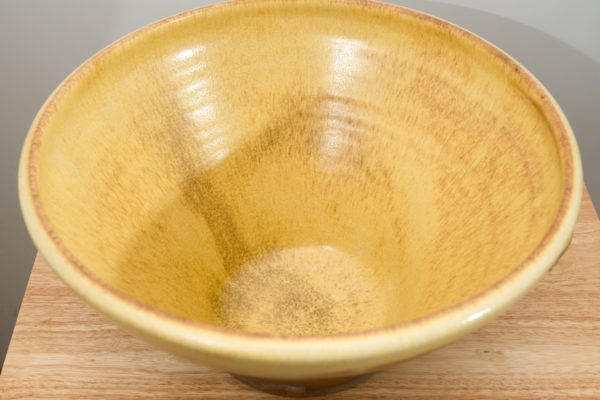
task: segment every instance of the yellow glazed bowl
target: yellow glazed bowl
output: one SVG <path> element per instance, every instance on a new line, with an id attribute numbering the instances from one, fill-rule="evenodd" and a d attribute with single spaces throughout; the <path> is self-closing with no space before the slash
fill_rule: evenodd
<path id="1" fill-rule="evenodd" d="M 49 98 L 32 124 L 21 158 L 19 185 L 24 219 L 39 250 L 60 277 L 95 308 L 146 339 L 181 356 L 237 374 L 277 382 L 295 382 L 310 388 L 376 370 L 455 340 L 495 316 L 525 293 L 555 262 L 568 245 L 579 208 L 582 186 L 580 159 L 573 134 L 559 107 L 539 82 L 512 58 L 478 37 L 444 21 L 407 9 L 363 1 L 243 1 L 190 11 L 139 30 L 104 49 L 72 73 Z"/>

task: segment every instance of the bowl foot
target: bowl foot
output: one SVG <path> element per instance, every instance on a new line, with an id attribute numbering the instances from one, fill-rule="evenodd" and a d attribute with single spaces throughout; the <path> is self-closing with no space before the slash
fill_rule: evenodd
<path id="1" fill-rule="evenodd" d="M 373 374 L 366 374 L 357 376 L 325 379 L 303 380 L 270 380 L 232 374 L 234 378 L 247 385 L 258 390 L 272 394 L 290 397 L 304 397 L 321 396 L 341 391 L 353 387 L 369 378 Z"/>

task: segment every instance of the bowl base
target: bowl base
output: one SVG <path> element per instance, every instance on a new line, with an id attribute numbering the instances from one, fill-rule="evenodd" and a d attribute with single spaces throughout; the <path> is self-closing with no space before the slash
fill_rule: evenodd
<path id="1" fill-rule="evenodd" d="M 327 395 L 351 388 L 368 379 L 373 374 L 365 374 L 357 376 L 337 378 L 306 380 L 270 380 L 232 374 L 235 379 L 251 387 L 264 392 L 276 395 L 290 397 L 310 397 Z"/>

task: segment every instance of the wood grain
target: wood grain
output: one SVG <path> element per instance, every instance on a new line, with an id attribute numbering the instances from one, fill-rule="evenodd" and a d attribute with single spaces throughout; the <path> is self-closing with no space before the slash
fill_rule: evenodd
<path id="1" fill-rule="evenodd" d="M 424 399 L 539 398 L 600 399 L 600 222 L 589 197 L 586 193 L 572 244 L 560 261 L 536 288 L 504 315 L 477 332 L 449 346 L 380 373 L 358 387 L 327 398 L 332 399 Z M 37 257 L 0 380 L 0 398 L 5 399 L 248 399 L 274 398 L 243 386 L 227 374 L 184 361 L 158 350 L 130 335 L 93 311 L 58 280 L 43 260 Z"/>

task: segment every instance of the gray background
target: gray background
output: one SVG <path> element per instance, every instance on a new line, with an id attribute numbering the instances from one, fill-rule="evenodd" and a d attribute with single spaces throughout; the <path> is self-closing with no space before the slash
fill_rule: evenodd
<path id="1" fill-rule="evenodd" d="M 29 125 L 39 107 L 57 84 L 78 65 L 98 50 L 121 36 L 146 24 L 166 16 L 210 3 L 210 1 L 112 0 L 95 1 L 89 0 L 1 0 L 0 5 L 0 366 L 3 358 L 33 262 L 35 251 L 22 222 L 17 199 L 17 166 L 20 149 Z M 518 59 L 548 87 L 563 108 L 573 127 L 583 153 L 586 182 L 596 202 L 600 201 L 600 104 L 600 0 L 441 0 L 435 1 L 397 0 L 393 2 L 425 11 L 463 26 L 491 41 Z"/>

